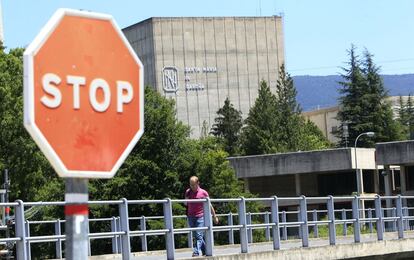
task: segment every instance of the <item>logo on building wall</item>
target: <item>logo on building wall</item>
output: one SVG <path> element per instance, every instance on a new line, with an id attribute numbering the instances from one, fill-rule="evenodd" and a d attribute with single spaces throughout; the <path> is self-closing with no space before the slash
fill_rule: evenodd
<path id="1" fill-rule="evenodd" d="M 163 87 L 165 92 L 177 92 L 178 88 L 178 71 L 176 67 L 172 66 L 167 66 L 169 67 L 164 67 L 162 72 L 163 76 Z"/>

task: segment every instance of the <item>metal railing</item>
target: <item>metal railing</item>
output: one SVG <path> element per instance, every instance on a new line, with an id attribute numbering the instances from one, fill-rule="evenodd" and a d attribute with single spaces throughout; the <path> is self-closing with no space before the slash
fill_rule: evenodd
<path id="1" fill-rule="evenodd" d="M 205 245 L 205 255 L 210 256 L 214 255 L 214 233 L 223 232 L 228 233 L 228 243 L 233 245 L 237 234 L 241 253 L 248 253 L 249 249 L 248 244 L 254 242 L 253 230 L 264 229 L 264 236 L 266 241 L 272 241 L 274 250 L 280 250 L 282 241 L 293 237 L 301 239 L 302 247 L 308 247 L 311 233 L 315 238 L 320 237 L 319 231 L 321 227 L 327 228 L 329 244 L 336 245 L 338 234 L 336 234 L 338 225 L 342 226 L 342 236 L 348 235 L 348 227 L 353 227 L 354 242 L 358 244 L 361 240 L 361 230 L 370 233 L 376 233 L 378 240 L 384 240 L 384 232 L 398 232 L 398 239 L 404 238 L 404 231 L 411 229 L 410 221 L 414 220 L 414 208 L 404 207 L 414 196 L 336 197 L 331 196 L 323 197 L 273 197 L 267 198 L 245 198 L 213 199 L 208 198 L 196 200 L 180 199 L 146 200 L 134 200 L 90 201 L 88 205 L 114 205 L 119 207 L 119 215 L 107 218 L 89 219 L 89 223 L 98 222 L 110 222 L 111 232 L 89 233 L 89 240 L 106 239 L 111 239 L 112 247 L 112 253 L 121 254 L 123 259 L 130 259 L 131 253 L 130 238 L 139 237 L 142 251 L 148 251 L 148 238 L 152 236 L 165 236 L 167 259 L 175 259 L 175 252 L 174 235 L 187 234 L 187 246 L 192 248 L 192 231 L 200 230 L 204 231 Z M 13 203 L 0 203 L 0 207 L 14 207 L 15 217 L 14 228 L 16 237 L 6 238 L 0 238 L 0 244 L 16 243 L 16 252 L 18 259 L 31 259 L 31 245 L 38 243 L 55 243 L 55 250 L 56 258 L 63 258 L 62 244 L 66 237 L 62 232 L 62 225 L 66 221 L 58 219 L 34 221 L 26 220 L 24 214 L 25 207 L 53 206 L 64 206 L 66 202 L 31 202 L 25 203 L 19 200 Z M 183 215 L 173 215 L 173 203 L 181 204 L 188 203 L 203 203 L 204 212 L 210 212 L 210 204 L 229 203 L 236 204 L 238 211 L 221 214 L 216 214 L 223 220 L 221 226 L 214 226 L 211 214 L 204 214 L 204 226 L 197 228 L 184 227 L 180 228 L 174 228 L 174 220 L 187 217 Z M 138 216 L 128 217 L 130 205 L 161 204 L 163 208 L 163 216 Z M 32 225 L 54 225 L 54 235 L 30 236 Z M 261 202 L 267 205 L 266 212 L 247 212 L 245 205 L 252 202 Z M 164 229 L 147 229 L 148 223 L 154 220 L 164 220 Z M 139 221 L 139 230 L 129 230 L 130 221 Z M 345 203 L 352 204 L 351 208 L 335 208 L 335 203 Z M 287 206 L 279 206 L 279 203 L 288 203 L 290 208 L 297 206 L 298 210 L 279 210 Z M 366 203 L 373 203 L 373 208 L 359 209 L 362 201 Z M 381 206 L 386 200 L 389 206 L 392 202 L 396 207 L 386 208 Z M 307 209 L 314 205 L 325 207 L 327 209 Z M 91 250 L 89 242 L 89 255 Z"/>

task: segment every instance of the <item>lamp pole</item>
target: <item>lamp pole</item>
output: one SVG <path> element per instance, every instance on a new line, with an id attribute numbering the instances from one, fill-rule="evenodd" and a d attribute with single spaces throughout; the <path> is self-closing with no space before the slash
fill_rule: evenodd
<path id="1" fill-rule="evenodd" d="M 358 168 L 357 151 L 357 145 L 358 139 L 362 136 L 367 135 L 368 137 L 372 137 L 376 134 L 373 132 L 364 132 L 357 136 L 356 140 L 355 138 L 354 148 L 355 166 L 355 170 L 357 185 L 357 196 L 359 196 L 364 193 L 363 185 L 363 181 L 362 168 L 360 172 Z M 360 204 L 362 211 L 362 218 L 364 218 L 365 214 L 364 210 L 365 210 L 364 204 L 363 200 L 360 200 Z"/>

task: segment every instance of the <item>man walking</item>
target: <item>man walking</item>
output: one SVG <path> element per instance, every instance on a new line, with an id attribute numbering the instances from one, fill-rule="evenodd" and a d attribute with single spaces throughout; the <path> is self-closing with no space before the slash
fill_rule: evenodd
<path id="1" fill-rule="evenodd" d="M 201 202 L 199 203 L 187 203 L 187 211 L 188 223 L 190 227 L 204 227 L 204 218 L 203 203 Z M 208 192 L 200 187 L 198 177 L 196 176 L 192 176 L 189 181 L 190 187 L 186 190 L 185 195 L 185 199 L 203 199 L 209 197 Z M 204 235 L 204 231 L 198 230 L 193 232 L 193 236 L 195 237 L 195 243 L 193 243 L 193 256 L 200 256 L 204 254 L 205 248 Z M 217 225 L 218 221 L 218 218 L 213 207 L 211 205 L 211 212 L 213 216 L 214 221 Z"/>

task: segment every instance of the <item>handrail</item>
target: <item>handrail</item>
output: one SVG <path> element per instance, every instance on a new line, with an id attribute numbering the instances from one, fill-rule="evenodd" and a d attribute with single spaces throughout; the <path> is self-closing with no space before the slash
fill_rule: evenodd
<path id="1" fill-rule="evenodd" d="M 123 236 L 140 238 L 143 252 L 147 250 L 147 239 L 153 236 L 161 236 L 188 235 L 188 245 L 191 246 L 191 233 L 195 231 L 201 231 L 205 232 L 208 252 L 212 252 L 214 237 L 211 235 L 215 232 L 227 232 L 230 244 L 234 243 L 234 232 L 239 231 L 241 251 L 243 253 L 247 252 L 247 243 L 253 242 L 253 230 L 265 229 L 266 240 L 274 239 L 274 250 L 280 249 L 280 240 L 288 239 L 288 228 L 301 237 L 303 247 L 308 247 L 309 232 L 310 228 L 315 237 L 319 237 L 319 229 L 325 226 L 329 231 L 329 241 L 332 246 L 336 243 L 336 225 L 342 225 L 342 235 L 347 235 L 347 227 L 353 224 L 355 241 L 359 243 L 362 225 L 368 227 L 370 233 L 376 232 L 379 240 L 383 239 L 384 232 L 398 232 L 398 238 L 404 238 L 404 231 L 409 230 L 414 218 L 414 207 L 404 207 L 402 202 L 407 200 L 414 199 L 414 196 L 338 196 L 302 197 L 234 198 L 176 199 L 144 200 L 125 200 L 128 205 L 161 204 L 164 208 L 175 203 L 202 203 L 204 209 L 208 209 L 211 203 L 217 204 L 230 202 L 236 204 L 238 210 L 234 212 L 222 213 L 216 215 L 221 218 L 219 226 L 213 225 L 210 214 L 205 216 L 205 222 L 203 227 L 173 227 L 173 222 L 178 219 L 185 219 L 186 215 L 179 214 L 174 215 L 165 211 L 167 215 L 157 216 L 130 216 L 127 220 L 131 223 L 135 221 L 139 222 L 138 230 L 120 230 L 119 225 L 121 216 L 88 219 L 90 223 L 97 222 L 107 222 L 111 224 L 111 231 L 92 233 L 88 234 L 90 240 L 99 239 L 112 239 L 113 252 L 117 253 Z M 66 239 L 65 235 L 60 233 L 61 226 L 66 220 L 28 220 L 23 218 L 16 220 L 11 224 L 15 228 L 23 226 L 24 232 L 10 238 L 0 238 L 0 243 L 23 243 L 30 249 L 30 243 L 56 243 L 56 252 L 60 252 L 61 244 Z M 0 203 L 0 207 L 24 207 L 63 206 L 67 203 L 60 201 L 50 202 L 38 201 L 40 202 Z M 55 234 L 30 236 L 30 228 L 34 225 L 51 225 L 55 225 Z M 265 211 L 255 212 L 248 212 L 245 204 L 249 202 L 266 202 Z M 89 201 L 88 205 L 110 205 L 121 206 L 124 200 L 111 200 L 107 201 Z M 164 221 L 166 227 L 159 229 L 147 229 L 148 221 Z M 299 209 L 291 210 L 281 210 L 286 208 L 278 204 L 284 201 L 291 201 Z M 359 201 L 375 201 L 373 208 L 359 209 Z M 166 248 L 170 255 L 174 249 L 168 242 Z M 321 205 L 327 208 L 307 208 Z M 340 202 L 341 208 L 335 208 L 335 204 Z M 343 207 L 343 201 L 348 203 L 349 207 Z M 387 207 L 381 206 L 385 202 Z M 7 230 L 10 226 L 0 230 Z"/>

